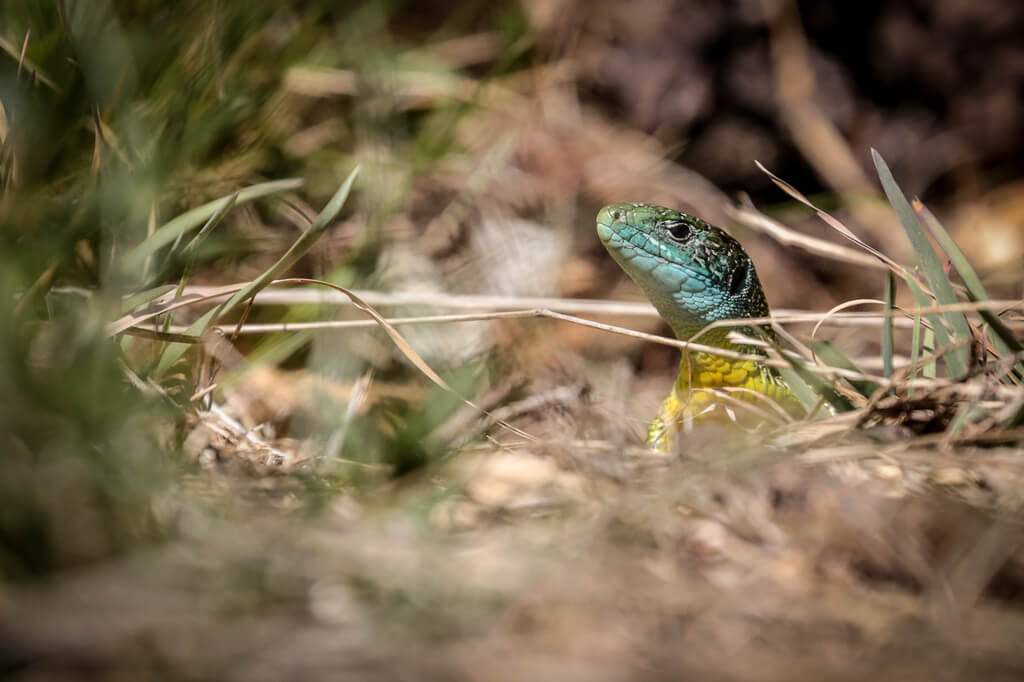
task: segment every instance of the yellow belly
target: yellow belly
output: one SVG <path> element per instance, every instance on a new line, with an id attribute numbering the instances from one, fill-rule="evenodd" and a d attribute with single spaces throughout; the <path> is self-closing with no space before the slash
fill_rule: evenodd
<path id="1" fill-rule="evenodd" d="M 647 445 L 658 452 L 672 452 L 675 448 L 676 435 L 682 430 L 687 430 L 699 421 L 730 421 L 748 423 L 763 421 L 766 413 L 777 414 L 780 406 L 786 413 L 794 415 L 802 413 L 803 408 L 782 381 L 770 370 L 752 361 L 740 361 L 699 353 L 684 355 L 673 390 L 665 400 L 659 415 L 649 427 Z"/>

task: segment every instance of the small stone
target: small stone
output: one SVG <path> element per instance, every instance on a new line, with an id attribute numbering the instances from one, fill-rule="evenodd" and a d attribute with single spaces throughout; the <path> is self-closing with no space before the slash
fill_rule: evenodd
<path id="1" fill-rule="evenodd" d="M 885 463 L 887 464 L 879 464 L 875 469 L 876 475 L 884 479 L 893 480 L 902 478 L 903 473 L 901 467 L 891 464 Z"/>
<path id="2" fill-rule="evenodd" d="M 216 465 L 218 458 L 216 450 L 212 448 L 208 447 L 201 451 L 198 458 L 198 462 L 201 468 L 206 469 L 212 469 Z"/>
<path id="3" fill-rule="evenodd" d="M 466 487 L 471 498 L 486 507 L 500 507 L 512 504 L 515 498 L 536 493 L 554 481 L 559 472 L 554 463 L 549 460 L 533 456 L 507 453 L 493 456 L 483 461 Z"/>
<path id="4" fill-rule="evenodd" d="M 964 485 L 969 482 L 966 472 L 962 469 L 958 467 L 945 467 L 937 470 L 932 473 L 931 478 L 932 482 L 937 485 L 948 486 L 955 486 Z"/>

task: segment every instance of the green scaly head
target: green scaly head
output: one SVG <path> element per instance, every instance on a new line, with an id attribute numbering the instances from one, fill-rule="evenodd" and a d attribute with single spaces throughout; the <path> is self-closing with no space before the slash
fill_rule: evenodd
<path id="1" fill-rule="evenodd" d="M 679 338 L 686 340 L 711 323 L 720 320 L 768 316 L 769 309 L 752 261 L 737 241 L 722 230 L 692 215 L 659 206 L 639 203 L 620 203 L 604 207 L 597 216 L 597 232 L 608 251 L 624 270 L 642 289 Z M 699 339 L 702 344 L 736 347 L 725 339 L 729 329 L 713 330 Z M 752 336 L 750 328 L 739 328 L 743 332 Z"/>
<path id="2" fill-rule="evenodd" d="M 597 216 L 597 231 L 606 248 L 626 273 L 640 286 L 679 339 L 689 340 L 710 324 L 719 320 L 768 317 L 769 309 L 753 263 L 739 243 L 722 230 L 688 214 L 663 207 L 638 203 L 621 203 L 604 207 Z M 727 359 L 708 352 L 685 352 L 675 385 L 649 429 L 647 444 L 657 451 L 672 452 L 676 442 L 675 433 L 696 419 L 712 419 L 723 414 L 735 419 L 729 407 L 719 411 L 716 391 L 731 390 L 733 400 L 756 401 L 761 395 L 776 402 L 795 416 L 803 410 L 775 370 L 752 360 Z M 764 354 L 759 349 L 728 341 L 729 328 L 715 328 L 700 336 L 698 342 L 750 354 Z M 770 326 L 756 326 L 761 335 L 774 339 Z M 736 330 L 748 336 L 758 336 L 752 327 L 741 326 Z"/>

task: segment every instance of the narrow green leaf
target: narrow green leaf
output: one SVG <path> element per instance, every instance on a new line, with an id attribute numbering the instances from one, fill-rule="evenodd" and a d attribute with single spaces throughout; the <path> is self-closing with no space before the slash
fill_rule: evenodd
<path id="1" fill-rule="evenodd" d="M 208 233 L 219 224 L 235 204 L 239 196 L 238 191 L 228 198 L 218 210 L 203 226 L 183 250 L 186 260 L 182 274 L 177 287 L 176 296 L 180 297 L 185 288 L 195 261 L 197 247 Z M 174 313 L 170 311 L 164 319 L 163 331 L 168 333 L 173 321 Z"/>
<path id="2" fill-rule="evenodd" d="M 815 403 L 818 395 L 838 412 L 847 412 L 856 408 L 847 398 L 836 390 L 829 381 L 822 376 L 807 370 L 804 362 L 787 353 L 781 355 L 790 365 L 793 372 L 801 381 L 816 396 L 812 399 Z M 799 399 L 804 400 L 791 383 L 790 388 Z M 781 370 L 785 379 L 788 375 L 785 370 Z"/>
<path id="3" fill-rule="evenodd" d="M 240 193 L 235 191 L 207 221 L 184 249 L 184 252 L 188 257 L 190 265 L 194 261 L 195 253 L 198 246 L 209 232 L 220 223 L 227 214 L 235 205 L 239 199 Z"/>
<path id="4" fill-rule="evenodd" d="M 963 280 L 968 290 L 978 300 L 988 300 L 988 295 L 979 277 L 960 248 L 930 210 L 925 207 L 920 201 L 914 200 L 913 206 L 916 212 L 922 219 L 935 239 Z"/>
<path id="5" fill-rule="evenodd" d="M 133 310 L 147 304 L 165 294 L 175 289 L 175 285 L 171 284 L 156 287 L 130 295 L 124 298 L 121 305 L 122 310 L 129 311 Z"/>
<path id="6" fill-rule="evenodd" d="M 778 369 L 779 373 L 786 382 L 790 390 L 793 394 L 808 412 L 819 402 L 819 395 L 805 382 L 801 376 L 791 369 Z"/>
<path id="7" fill-rule="evenodd" d="M 189 349 L 190 345 L 182 343 L 171 343 L 165 348 L 160 357 L 156 371 L 156 376 L 161 376 L 167 372 L 182 356 Z M 214 320 L 218 309 L 214 308 L 206 312 L 195 321 L 185 330 L 185 334 L 193 336 L 201 336 Z"/>
<path id="8" fill-rule="evenodd" d="M 924 354 L 933 354 L 936 348 L 934 330 L 931 328 L 924 328 L 923 348 Z M 930 379 L 936 378 L 937 374 L 937 363 L 933 360 L 923 366 L 922 371 L 923 376 Z"/>
<path id="9" fill-rule="evenodd" d="M 230 312 L 237 304 L 254 296 L 276 278 L 277 279 L 311 248 L 330 224 L 334 221 L 347 199 L 360 168 L 356 166 L 311 225 L 273 265 L 218 307 L 209 311 L 189 326 L 186 333 L 194 335 L 203 335 L 214 321 Z M 175 343 L 170 345 L 164 350 L 157 368 L 157 375 L 162 374 L 172 367 L 188 349 L 188 345 Z"/>
<path id="10" fill-rule="evenodd" d="M 762 334 L 763 339 L 770 344 L 773 350 L 772 357 L 784 359 L 791 367 L 779 369 L 779 373 L 788 384 L 791 391 L 809 412 L 819 404 L 821 398 L 838 412 L 851 411 L 854 407 L 847 398 L 836 391 L 831 382 L 821 375 L 806 370 L 806 364 L 802 359 L 784 351 L 775 338 Z"/>
<path id="11" fill-rule="evenodd" d="M 877 150 L 872 150 L 872 155 L 882 186 L 891 205 L 906 233 L 916 253 L 929 285 L 939 304 L 954 304 L 959 302 L 949 279 L 940 260 L 933 249 L 912 208 L 897 184 L 890 170 Z M 969 360 L 969 348 L 960 348 L 944 357 L 952 377 L 961 378 L 967 375 Z M 966 340 L 972 339 L 971 329 L 963 312 L 951 312 L 941 314 L 947 321 L 955 337 Z M 941 343 L 946 343 L 940 338 L 938 326 L 933 324 L 934 332 Z"/>
<path id="12" fill-rule="evenodd" d="M 312 341 L 313 331 L 298 331 L 293 332 L 273 334 L 264 339 L 246 355 L 246 362 L 241 364 L 234 368 L 222 373 L 218 376 L 218 383 L 223 386 L 233 386 L 252 366 L 278 366 Z"/>
<path id="13" fill-rule="evenodd" d="M 844 353 L 830 342 L 819 340 L 812 340 L 807 343 L 819 358 L 827 365 L 864 374 L 862 370 Z M 880 388 L 878 384 L 868 379 L 854 379 L 845 377 L 852 387 L 864 397 L 869 398 Z"/>
<path id="14" fill-rule="evenodd" d="M 930 210 L 918 201 L 914 201 L 914 208 L 963 280 L 968 292 L 968 297 L 973 301 L 988 301 L 989 297 L 978 275 L 961 249 Z M 1007 355 L 1022 351 L 1024 347 L 1009 328 L 1005 325 L 996 313 L 990 310 L 979 310 L 978 314 L 990 327 L 988 336 L 993 345 L 1001 355 Z M 1018 363 L 1015 368 L 1020 376 L 1024 376 L 1024 363 Z"/>
<path id="15" fill-rule="evenodd" d="M 925 313 L 924 317 L 928 320 L 930 327 L 925 329 L 926 340 L 924 345 L 928 345 L 929 334 L 933 334 L 940 345 L 947 346 L 952 344 L 952 340 L 943 323 L 943 318 L 937 313 Z M 933 305 L 933 301 L 918 285 L 911 277 L 905 278 L 916 304 L 919 308 L 926 309 Z M 960 366 L 947 355 L 947 361 L 952 371 Z M 963 371 L 966 371 L 966 365 L 963 365 Z"/>
<path id="16" fill-rule="evenodd" d="M 915 314 L 914 319 L 914 324 L 912 334 L 910 362 L 910 373 L 908 379 L 912 381 L 915 378 L 918 371 L 917 364 L 920 353 L 920 341 L 922 321 L 920 314 Z M 914 390 L 910 389 L 908 394 L 912 394 Z"/>
<path id="17" fill-rule="evenodd" d="M 226 302 L 220 306 L 218 316 L 228 313 L 237 303 L 252 297 L 273 280 L 281 276 L 312 247 L 330 224 L 334 221 L 347 199 L 355 179 L 361 167 L 357 166 L 349 175 L 342 185 L 310 226 L 272 266 Z"/>
<path id="18" fill-rule="evenodd" d="M 172 243 L 180 236 L 202 225 L 222 208 L 227 198 L 222 197 L 190 210 L 178 216 L 162 226 L 140 244 L 126 253 L 122 264 L 126 272 L 134 272 L 140 268 L 147 257 L 153 254 L 161 248 Z M 287 179 L 257 184 L 237 192 L 236 204 L 243 204 L 264 196 L 300 187 L 303 181 L 299 179 Z"/>
<path id="19" fill-rule="evenodd" d="M 889 270 L 886 274 L 884 297 L 885 304 L 884 309 L 886 316 L 882 325 L 881 347 L 883 366 L 883 373 L 886 378 L 891 378 L 893 373 L 894 335 L 893 327 L 894 323 L 893 316 L 895 304 L 895 297 L 896 281 L 893 273 Z"/>

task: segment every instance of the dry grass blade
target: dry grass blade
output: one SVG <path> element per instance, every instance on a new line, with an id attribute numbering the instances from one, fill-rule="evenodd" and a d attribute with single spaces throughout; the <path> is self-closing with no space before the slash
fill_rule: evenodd
<path id="1" fill-rule="evenodd" d="M 528 309 L 458 315 L 423 316 L 404 318 L 381 318 L 391 325 L 450 323 L 455 322 L 543 317 L 567 322 L 676 348 L 740 360 L 765 361 L 762 356 L 744 354 L 717 347 L 637 331 L 545 309 Z M 966 310 L 1024 305 L 1022 301 L 989 301 L 901 310 L 897 309 L 887 314 L 861 313 L 849 313 L 841 317 L 833 313 L 805 313 L 783 316 L 718 321 L 704 328 L 698 336 L 712 329 L 787 322 L 823 322 L 836 319 L 863 320 L 877 325 L 896 315 L 907 317 L 943 309 Z M 108 330 L 112 334 L 121 333 L 134 324 L 138 324 L 180 307 L 209 301 L 237 291 L 247 285 L 243 283 L 215 289 L 207 287 L 196 288 L 180 299 L 174 299 L 123 317 Z M 344 320 L 312 322 L 244 325 L 237 330 L 241 333 L 264 333 L 326 329 L 362 328 L 379 324 L 375 321 Z M 869 380 L 889 385 L 885 378 L 837 368 L 821 368 L 808 370 L 858 380 Z M 351 291 L 368 307 L 371 296 L 380 292 Z M 188 334 L 188 328 L 171 328 L 172 333 L 186 334 L 185 338 L 199 338 Z M 587 302 L 595 312 L 605 312 L 598 301 Z M 768 361 L 769 366 L 788 369 L 789 363 Z M 285 279 L 272 282 L 276 284 L 313 280 Z M 237 325 L 223 325 L 222 331 L 231 332 Z M 611 302 L 610 311 L 619 311 L 617 302 Z M 306 293 L 299 300 L 317 300 Z M 160 338 L 158 334 L 147 332 L 149 337 Z M 906 324 L 914 324 L 909 318 Z M 452 297 L 456 302 L 461 297 Z"/>
<path id="2" fill-rule="evenodd" d="M 27 30 L 25 35 L 20 53 L 18 59 L 17 77 L 20 78 L 31 35 L 31 30 Z"/>
<path id="3" fill-rule="evenodd" d="M 760 161 L 754 161 L 758 168 L 767 175 L 781 189 L 787 194 L 812 210 L 824 221 L 845 237 L 870 253 L 891 267 L 900 267 L 886 255 L 864 242 L 841 222 L 826 212 L 817 207 L 802 193 L 790 184 L 776 175 L 765 167 Z"/>
<path id="4" fill-rule="evenodd" d="M 108 335 L 114 336 L 125 331 L 130 328 L 167 313 L 180 308 L 204 302 L 218 299 L 226 295 L 232 294 L 244 288 L 247 284 L 241 283 L 215 287 L 205 287 L 203 293 L 197 292 L 186 292 L 167 301 L 154 304 L 140 311 L 129 313 L 108 325 L 106 330 Z M 173 289 L 177 288 L 172 285 L 168 285 Z"/>
<path id="5" fill-rule="evenodd" d="M 494 416 L 487 410 L 461 395 L 433 370 L 394 327 L 393 325 L 371 306 L 350 290 L 335 284 L 318 280 L 299 278 L 289 278 L 274 283 L 301 283 L 325 286 L 341 292 L 350 297 L 356 307 L 370 315 L 379 326 L 384 329 L 393 342 L 400 351 L 414 366 L 437 386 L 455 395 L 464 403 L 475 410 L 493 419 L 495 423 L 516 434 L 529 440 L 535 440 L 534 436 Z"/>
<path id="6" fill-rule="evenodd" d="M 922 288 L 926 289 L 925 285 L 907 268 L 866 243 L 835 217 L 814 205 L 807 197 L 794 187 L 774 174 L 758 161 L 754 163 L 781 189 L 790 196 L 813 211 L 819 218 L 846 238 L 873 255 L 898 275 L 915 279 Z"/>
<path id="7" fill-rule="evenodd" d="M 782 405 L 761 392 L 741 387 L 719 387 L 712 389 L 694 389 L 695 392 L 704 392 L 713 393 L 716 399 L 727 403 L 736 410 L 749 412 L 757 414 L 766 422 L 780 422 L 788 425 L 796 421 Z M 744 399 L 739 399 L 729 394 L 734 394 L 748 396 Z M 761 405 L 768 405 L 767 409 Z"/>
<path id="8" fill-rule="evenodd" d="M 162 297 L 171 292 L 176 292 L 174 296 L 181 296 L 182 292 L 177 291 L 178 287 L 172 284 L 165 284 L 126 296 L 122 301 L 121 310 L 134 310 L 143 305 L 148 304 Z"/>
<path id="9" fill-rule="evenodd" d="M 30 30 L 24 38 L 23 44 L 20 48 L 14 43 L 0 35 L 0 49 L 7 53 L 17 62 L 19 76 L 22 71 L 27 71 L 33 79 L 43 84 L 53 91 L 57 91 L 58 87 L 55 81 L 40 69 L 37 63 L 28 58 L 26 48 L 28 44 L 30 35 Z"/>
<path id="10" fill-rule="evenodd" d="M 657 312 L 650 302 L 636 302 L 527 296 L 467 295 L 438 292 L 402 292 L 398 293 L 370 290 L 354 290 L 362 299 L 374 305 L 428 306 L 438 308 L 470 310 L 512 310 L 528 308 L 543 308 L 569 313 L 585 313 L 615 315 L 657 316 Z M 308 288 L 292 288 L 281 290 L 266 290 L 257 295 L 253 301 L 258 305 L 288 305 L 311 304 L 325 305 L 334 304 L 349 305 L 351 300 L 344 296 Z M 206 286 L 191 286 L 186 288 L 185 293 L 205 293 Z"/>
<path id="11" fill-rule="evenodd" d="M 379 326 L 384 330 L 406 358 L 436 385 L 448 391 L 453 390 L 421 357 L 389 321 L 353 292 L 339 285 L 319 280 L 300 278 L 289 278 L 273 282 L 277 284 L 288 283 L 312 284 L 328 287 L 338 291 L 351 298 L 356 307 L 370 315 Z"/>
<path id="12" fill-rule="evenodd" d="M 879 301 L 875 299 L 853 299 L 855 300 L 846 301 L 835 306 L 826 312 L 822 318 L 816 323 L 811 333 L 812 337 L 816 336 L 821 326 L 827 323 L 836 314 L 851 307 L 868 304 L 879 304 L 884 305 L 884 301 Z"/>
<path id="13" fill-rule="evenodd" d="M 295 331 L 322 328 L 364 327 L 368 324 L 383 324 L 391 337 L 398 333 L 394 325 L 544 317 L 634 338 L 688 351 L 699 352 L 732 359 L 753 361 L 779 368 L 790 368 L 789 362 L 768 360 L 759 355 L 742 353 L 718 347 L 684 341 L 580 318 L 549 310 L 522 310 L 466 315 L 387 319 L 374 311 L 374 321 L 367 323 L 352 321 L 265 325 L 253 325 L 258 333 L 273 331 Z M 112 335 L 123 333 L 134 324 L 141 323 L 174 309 L 203 302 L 240 289 L 243 285 L 232 285 L 228 291 L 204 297 L 183 297 L 123 318 L 109 330 Z M 839 368 L 809 366 L 807 371 L 853 379 L 884 382 L 884 378 Z M 314 280 L 292 278 L 275 281 L 271 284 L 301 283 L 315 283 L 346 291 L 340 286 Z M 192 343 L 200 337 L 190 327 L 184 330 L 178 329 L 169 330 Z M 741 326 L 751 324 L 750 320 L 722 321 L 718 326 Z M 140 330 L 139 334 L 152 338 L 164 338 L 159 332 Z M 368 312 L 374 309 L 365 301 L 360 298 L 357 307 Z M 431 371 L 424 373 L 433 380 L 437 375 Z M 234 329 L 236 325 L 224 326 L 224 332 Z M 399 346 L 403 349 L 409 345 L 404 340 Z M 770 323 L 772 318 L 764 318 L 763 322 Z M 239 331 L 247 331 L 244 325 Z M 410 361 L 419 366 L 410 356 Z M 200 319 L 207 319 L 209 313 Z M 357 299 L 358 294 L 351 292 Z"/>
<path id="14" fill-rule="evenodd" d="M 882 326 L 889 321 L 885 313 L 867 313 L 823 316 L 826 314 L 800 311 L 782 311 L 766 321 L 779 324 L 816 323 L 820 326 L 844 327 L 871 326 Z M 352 329 L 373 327 L 376 323 L 366 320 L 324 320 L 307 322 L 247 323 L 236 331 L 240 334 L 264 334 L 291 331 L 305 331 L 321 329 Z M 397 317 L 388 317 L 389 322 L 397 326 L 473 321 L 484 321 L 494 319 L 511 319 L 536 316 L 535 309 L 524 309 L 477 313 Z M 901 309 L 888 315 L 899 315 L 893 321 L 896 326 L 911 328 L 913 324 L 913 316 Z M 225 332 L 232 332 L 236 325 L 218 325 L 218 329 Z M 172 327 L 169 331 L 184 332 L 185 328 Z M 739 322 L 727 321 L 731 324 L 720 326 L 735 326 Z"/>
<path id="15" fill-rule="evenodd" d="M 412 347 L 393 325 L 370 305 L 353 292 L 339 285 L 319 280 L 304 278 L 285 278 L 269 283 L 273 285 L 290 284 L 309 284 L 328 287 L 350 297 L 354 305 L 371 316 L 375 324 L 381 327 L 408 361 L 436 385 L 445 390 L 458 395 L 456 391 L 439 375 L 430 366 Z M 131 324 L 142 322 L 180 307 L 191 305 L 236 291 L 242 290 L 246 285 L 233 285 L 210 296 L 176 298 L 169 302 L 159 306 L 154 306 L 141 313 L 123 318 L 118 322 L 119 330 L 110 332 L 113 334 L 126 332 L 157 339 L 172 340 L 176 343 L 187 344 L 202 342 L 203 337 L 194 333 L 188 334 L 170 334 L 145 330 L 130 330 Z M 499 419 L 493 419 L 496 423 L 522 437 L 532 440 L 533 436 Z M 490 417 L 490 413 L 460 395 L 461 400 L 471 407 Z M 210 311 L 199 320 L 208 319 L 215 311 Z M 529 315 L 518 316 L 537 316 L 531 311 Z"/>
<path id="16" fill-rule="evenodd" d="M 785 246 L 794 246 L 817 256 L 864 267 L 876 269 L 887 269 L 886 264 L 879 259 L 847 247 L 797 232 L 792 230 L 751 207 L 729 207 L 725 210 L 736 221 L 750 228 L 766 234 Z"/>
<path id="17" fill-rule="evenodd" d="M 776 94 L 782 119 L 801 153 L 831 186 L 842 191 L 863 191 L 869 188 L 869 182 L 850 147 L 831 118 L 822 110 L 815 92 L 815 70 L 812 65 L 811 50 L 800 21 L 800 11 L 793 0 L 763 3 L 771 37 L 770 43 Z"/>
<path id="18" fill-rule="evenodd" d="M 37 278 L 29 288 L 19 299 L 15 306 L 14 311 L 16 315 L 26 308 L 27 305 L 45 292 L 53 281 L 53 277 L 57 269 L 57 265 L 55 263 L 48 266 Z"/>
<path id="19" fill-rule="evenodd" d="M 524 296 L 468 295 L 433 292 L 404 292 L 398 293 L 360 289 L 354 292 L 364 300 L 376 306 L 394 305 L 413 306 L 425 306 L 463 310 L 514 310 L 530 308 L 545 309 L 566 313 L 581 313 L 617 316 L 657 316 L 657 310 L 649 302 L 612 300 Z M 292 288 L 280 290 L 264 290 L 255 296 L 254 305 L 293 305 L 306 304 L 329 305 L 351 305 L 348 297 L 306 288 Z M 928 305 L 927 312 L 998 310 L 1024 309 L 1024 299 L 992 299 L 972 302 L 960 301 L 952 304 Z M 769 321 L 789 321 L 812 322 L 826 318 L 847 320 L 881 316 L 872 314 L 830 315 L 820 312 L 780 308 Z M 211 287 L 204 286 L 188 286 L 183 293 L 206 295 Z M 905 309 L 905 313 L 912 314 L 916 309 Z"/>

